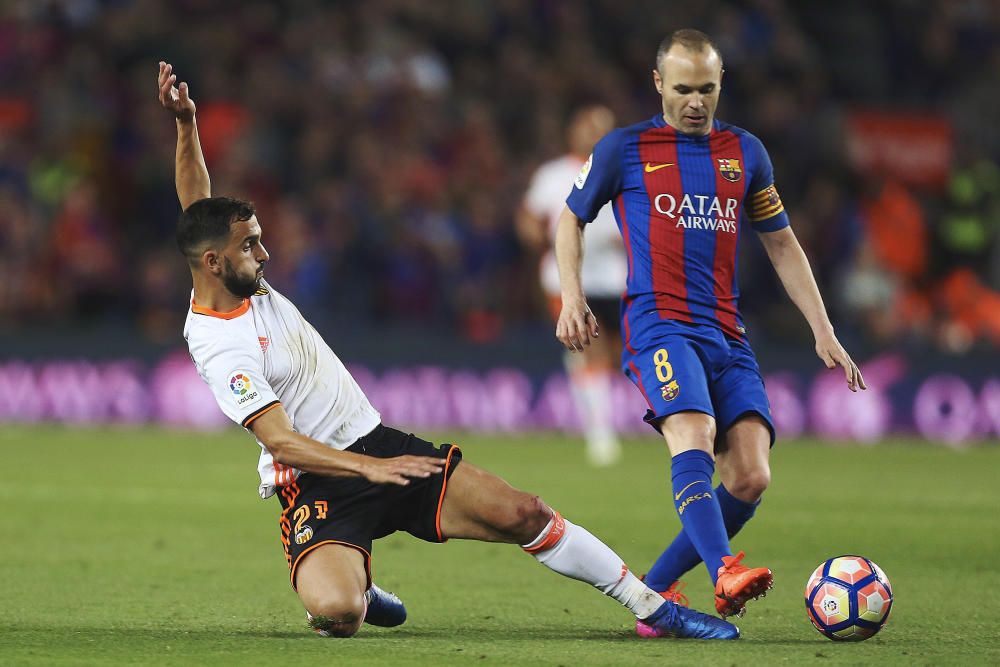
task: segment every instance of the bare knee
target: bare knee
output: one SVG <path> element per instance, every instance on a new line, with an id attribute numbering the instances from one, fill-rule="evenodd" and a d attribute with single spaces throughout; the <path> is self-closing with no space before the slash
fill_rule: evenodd
<path id="1" fill-rule="evenodd" d="M 523 527 L 522 532 L 518 537 L 522 544 L 534 539 L 543 531 L 553 517 L 553 511 L 537 496 L 526 494 L 527 498 L 524 503 L 518 510 L 520 518 L 520 522 Z M 521 542 L 522 538 L 526 541 Z"/>
<path id="2" fill-rule="evenodd" d="M 724 485 L 734 497 L 747 502 L 756 502 L 768 487 L 771 479 L 771 475 L 768 461 L 770 450 L 770 432 L 766 423 L 757 414 L 742 418 L 726 432 L 724 445 L 718 456 L 718 469 Z"/>
<path id="3" fill-rule="evenodd" d="M 765 465 L 746 471 L 730 480 L 725 485 L 730 494 L 737 498 L 746 502 L 757 502 L 768 487 L 771 479 L 769 467 Z"/>
<path id="4" fill-rule="evenodd" d="M 537 496 L 526 493 L 519 493 L 515 501 L 510 503 L 504 516 L 500 518 L 494 528 L 509 538 L 510 542 L 518 544 L 527 544 L 536 538 L 545 528 L 552 517 L 552 510 Z"/>
<path id="5" fill-rule="evenodd" d="M 693 412 L 683 412 L 668 416 L 660 422 L 660 430 L 673 457 L 685 451 L 697 449 L 714 456 L 714 449 L 717 430 L 716 423 L 713 418 L 706 414 Z"/>
<path id="6" fill-rule="evenodd" d="M 332 592 L 315 597 L 306 604 L 310 617 L 310 626 L 325 636 L 346 638 L 355 635 L 364 620 L 365 608 L 364 596 Z"/>

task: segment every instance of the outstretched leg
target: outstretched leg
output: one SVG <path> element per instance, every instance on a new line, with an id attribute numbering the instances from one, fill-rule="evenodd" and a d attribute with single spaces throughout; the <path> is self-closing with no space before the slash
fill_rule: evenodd
<path id="1" fill-rule="evenodd" d="M 666 601 L 636 577 L 617 554 L 585 529 L 565 519 L 535 496 L 515 489 L 498 477 L 463 461 L 450 478 L 442 506 L 440 526 L 443 537 L 518 544 L 545 566 L 562 575 L 589 583 L 633 612 L 638 619 L 646 621 L 658 634 L 648 636 L 679 636 L 726 639 L 735 639 L 740 635 L 734 625 L 685 609 L 681 615 L 673 603 Z"/>

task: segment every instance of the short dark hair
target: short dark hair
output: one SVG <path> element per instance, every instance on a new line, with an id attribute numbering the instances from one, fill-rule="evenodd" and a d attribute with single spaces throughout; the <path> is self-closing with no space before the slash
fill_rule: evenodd
<path id="1" fill-rule="evenodd" d="M 203 247 L 206 242 L 216 242 L 229 236 L 231 223 L 239 221 L 246 221 L 255 215 L 255 205 L 250 202 L 228 197 L 211 197 L 199 200 L 191 204 L 181 214 L 178 221 L 176 235 L 177 243 L 180 250 L 190 262 L 196 262 L 203 251 Z"/>
<path id="2" fill-rule="evenodd" d="M 722 55 L 719 49 L 707 34 L 695 29 L 686 28 L 675 31 L 662 40 L 657 50 L 655 64 L 657 71 L 661 71 L 660 66 L 667 53 L 675 44 L 679 44 L 688 50 L 697 53 L 702 51 L 707 47 L 715 51 L 722 62 Z"/>

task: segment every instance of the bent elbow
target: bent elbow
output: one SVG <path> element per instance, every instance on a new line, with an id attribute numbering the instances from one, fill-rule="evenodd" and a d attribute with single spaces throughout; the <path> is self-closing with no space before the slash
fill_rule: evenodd
<path id="1" fill-rule="evenodd" d="M 290 440 L 279 435 L 261 441 L 264 447 L 275 461 L 279 463 L 286 464 L 291 444 Z"/>

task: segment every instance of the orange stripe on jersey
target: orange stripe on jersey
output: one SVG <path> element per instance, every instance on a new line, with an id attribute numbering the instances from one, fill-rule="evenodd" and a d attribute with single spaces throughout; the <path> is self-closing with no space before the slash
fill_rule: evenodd
<path id="1" fill-rule="evenodd" d="M 242 315 L 247 312 L 250 306 L 250 298 L 245 298 L 240 306 L 233 310 L 226 312 L 221 312 L 217 311 L 197 305 L 192 297 L 191 306 L 192 312 L 199 314 L 226 320 L 233 319 Z"/>
<path id="2" fill-rule="evenodd" d="M 241 425 L 245 428 L 249 428 L 250 424 L 264 414 L 281 405 L 280 401 L 275 400 L 249 415 L 242 421 Z"/>
<path id="3" fill-rule="evenodd" d="M 299 488 L 296 482 L 288 487 L 281 488 L 280 493 L 286 504 L 279 518 L 279 524 L 281 532 L 281 539 L 287 563 L 290 569 L 293 564 L 291 559 L 290 546 L 291 523 L 289 516 L 295 506 L 296 500 L 299 494 Z"/>
<path id="4" fill-rule="evenodd" d="M 565 520 L 558 511 L 553 511 L 553 516 L 552 525 L 541 543 L 532 547 L 523 547 L 523 550 L 532 555 L 548 550 L 555 546 L 561 539 L 565 531 Z"/>
<path id="5" fill-rule="evenodd" d="M 280 463 L 274 462 L 275 468 L 275 485 L 284 487 L 290 485 L 294 478 L 292 471 L 292 467 Z"/>
<path id="6" fill-rule="evenodd" d="M 447 485 L 448 481 L 448 473 L 454 452 L 460 448 L 453 444 L 449 450 L 447 455 L 446 462 L 443 472 L 442 488 L 440 493 L 436 512 L 435 523 L 436 533 L 439 541 L 442 542 L 446 541 L 442 534 L 441 525 L 441 513 Z"/>

